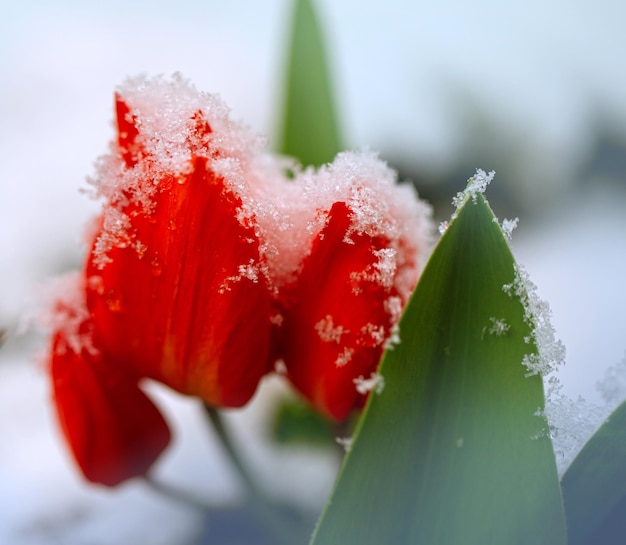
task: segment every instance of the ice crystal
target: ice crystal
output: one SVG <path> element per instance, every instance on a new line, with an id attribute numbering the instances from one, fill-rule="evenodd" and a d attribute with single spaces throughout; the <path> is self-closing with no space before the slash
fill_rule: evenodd
<path id="1" fill-rule="evenodd" d="M 52 280 L 42 291 L 41 297 L 44 301 L 45 311 L 37 316 L 36 320 L 41 326 L 54 331 L 64 332 L 65 343 L 58 346 L 57 350 L 62 351 L 68 349 L 79 355 L 84 350 L 93 355 L 98 354 L 98 350 L 94 345 L 90 327 L 85 327 L 89 322 L 89 314 L 84 296 L 85 286 L 85 280 L 79 272 L 72 272 Z"/>
<path id="2" fill-rule="evenodd" d="M 454 219 L 460 209 L 470 198 L 475 202 L 478 194 L 482 194 L 493 179 L 495 175 L 495 171 L 491 171 L 488 173 L 481 169 L 477 169 L 476 174 L 467 180 L 467 185 L 464 191 L 457 193 L 456 197 L 454 197 L 452 203 L 456 208 L 456 210 L 452 217 Z"/>
<path id="3" fill-rule="evenodd" d="M 544 410 L 536 413 L 540 416 L 545 416 L 549 424 L 549 430 L 545 430 L 551 438 L 556 459 L 558 474 L 563 475 L 571 463 L 589 439 L 595 432 L 606 416 L 605 411 L 600 407 L 589 402 L 580 396 L 575 401 L 561 392 L 559 387 L 553 387 L 549 393 Z"/>
<path id="4" fill-rule="evenodd" d="M 330 342 L 339 343 L 343 334 L 349 332 L 340 325 L 335 326 L 331 315 L 327 315 L 326 317 L 316 323 L 314 327 L 323 342 Z"/>
<path id="5" fill-rule="evenodd" d="M 335 362 L 338 367 L 341 367 L 348 363 L 352 358 L 355 352 L 354 348 L 345 347 L 343 351 L 339 354 Z"/>
<path id="6" fill-rule="evenodd" d="M 346 453 L 350 451 L 352 444 L 352 437 L 336 437 L 335 440 L 341 447 L 343 447 Z"/>
<path id="7" fill-rule="evenodd" d="M 512 238 L 512 234 L 513 230 L 517 227 L 519 220 L 517 217 L 513 219 L 504 219 L 501 224 L 501 229 L 503 234 L 509 242 Z"/>
<path id="8" fill-rule="evenodd" d="M 524 319 L 531 329 L 530 337 L 525 339 L 527 343 L 534 342 L 537 351 L 526 355 L 522 362 L 528 369 L 528 376 L 539 374 L 546 378 L 565 362 L 565 348 L 562 342 L 555 338 L 555 331 L 551 323 L 551 310 L 547 302 L 539 298 L 536 286 L 530 279 L 529 274 L 520 266 L 516 264 L 514 281 L 503 286 L 503 290 L 510 296 L 518 297 L 524 309 Z"/>
<path id="9" fill-rule="evenodd" d="M 504 319 L 500 318 L 490 317 L 491 326 L 485 326 L 482 332 L 483 336 L 487 333 L 491 335 L 501 336 L 509 331 L 510 325 Z"/>
<path id="10" fill-rule="evenodd" d="M 384 388 L 385 383 L 382 375 L 375 373 L 371 373 L 370 378 L 365 378 L 361 375 L 353 380 L 354 383 L 358 392 L 359 393 L 364 395 L 371 391 L 375 391 L 377 394 L 381 394 Z"/>

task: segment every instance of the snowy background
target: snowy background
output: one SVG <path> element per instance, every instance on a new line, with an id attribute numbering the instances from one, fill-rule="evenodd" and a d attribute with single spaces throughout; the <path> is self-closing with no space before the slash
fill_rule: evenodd
<path id="1" fill-rule="evenodd" d="M 337 99 L 347 146 L 374 148 L 434 202 L 440 220 L 451 213 L 450 199 L 478 167 L 498 172 L 488 195 L 499 217 L 521 217 L 513 239 L 513 250 L 553 309 L 553 323 L 569 354 L 561 378 L 568 395 L 597 399 L 595 385 L 607 367 L 623 359 L 626 347 L 626 286 L 626 73 L 624 69 L 626 4 L 618 0 L 560 0 L 505 3 L 488 0 L 408 3 L 401 0 L 317 1 L 329 44 Z M 48 385 L 35 357 L 43 342 L 35 335 L 17 335 L 19 321 L 33 309 L 35 291 L 45 278 L 80 265 L 82 227 L 99 206 L 78 191 L 112 136 L 112 92 L 128 75 L 182 72 L 202 90 L 219 93 L 238 117 L 272 140 L 277 128 L 290 1 L 284 0 L 104 2 L 2 2 L 0 44 L 0 327 L 8 330 L 8 339 L 0 351 L 0 543 L 38 544 L 181 543 L 201 531 L 198 514 L 155 496 L 135 482 L 112 492 L 84 485 L 66 454 L 48 405 Z M 304 498 L 314 510 L 332 485 L 334 464 L 324 453 L 277 452 L 264 438 L 266 408 L 276 384 L 265 387 L 251 408 L 232 415 L 241 443 L 279 495 Z M 157 470 L 163 478 L 189 487 L 207 498 L 237 499 L 238 485 L 213 439 L 203 431 L 195 403 L 159 390 L 179 437 Z"/>

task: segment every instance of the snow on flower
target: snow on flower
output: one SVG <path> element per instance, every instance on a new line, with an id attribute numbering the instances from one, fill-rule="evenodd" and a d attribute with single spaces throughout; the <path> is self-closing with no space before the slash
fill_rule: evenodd
<path id="1" fill-rule="evenodd" d="M 263 140 L 228 118 L 228 110 L 216 97 L 199 92 L 179 76 L 168 79 L 131 79 L 119 88 L 115 98 L 117 136 L 109 153 L 98 161 L 95 175 L 90 181 L 95 196 L 103 201 L 103 210 L 93 229 L 83 271 L 70 279 L 71 300 L 61 292 L 53 308 L 51 347 L 49 361 L 56 410 L 67 441 L 86 478 L 110 486 L 146 472 L 171 440 L 166 422 L 138 384 L 147 377 L 214 406 L 238 407 L 249 401 L 263 375 L 280 365 L 296 388 L 321 411 L 339 420 L 364 403 L 366 393 L 356 392 L 354 379 L 374 373 L 385 345 L 397 341 L 397 320 L 415 284 L 431 238 L 430 210 L 407 184 L 399 185 L 393 172 L 372 153 L 340 153 L 333 163 L 316 170 L 306 169 L 289 181 L 283 171 L 284 162 L 263 151 Z"/>

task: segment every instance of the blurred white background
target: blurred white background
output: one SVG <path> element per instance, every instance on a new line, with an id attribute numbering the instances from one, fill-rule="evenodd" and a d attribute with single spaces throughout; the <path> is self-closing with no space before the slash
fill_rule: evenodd
<path id="1" fill-rule="evenodd" d="M 606 367 L 623 359 L 626 346 L 626 289 L 623 278 L 626 267 L 626 73 L 624 69 L 626 4 L 617 0 L 561 0 L 506 3 L 487 0 L 407 3 L 401 0 L 316 1 L 325 30 L 346 147 L 371 147 L 415 182 L 423 195 L 433 200 L 440 220 L 451 213 L 450 200 L 477 167 L 498 172 L 489 196 L 497 216 L 520 216 L 520 226 L 514 234 L 513 249 L 553 309 L 553 323 L 569 354 L 562 378 L 567 394 L 597 398 L 594 387 Z M 118 493 L 105 493 L 83 485 L 63 449 L 49 408 L 46 378 L 33 359 L 42 341 L 16 335 L 20 318 L 32 309 L 35 291 L 42 280 L 81 264 L 83 226 L 99 205 L 79 192 L 112 136 L 112 95 L 116 86 L 129 75 L 181 72 L 202 90 L 220 94 L 237 117 L 268 136 L 271 144 L 278 128 L 290 0 L 220 2 L 211 0 L 77 2 L 72 0 L 3 2 L 0 23 L 0 326 L 10 333 L 0 353 L 0 543 L 180 543 L 181 532 L 195 533 L 193 515 L 143 493 L 140 485 L 130 485 Z M 197 449 L 196 416 L 187 400 L 167 398 L 182 436 L 165 463 L 164 472 L 197 485 L 199 471 L 207 494 L 237 494 L 213 444 Z M 332 482 L 332 465 L 319 462 L 316 477 L 302 483 L 315 481 L 320 502 Z M 242 430 L 258 430 L 253 409 L 236 416 Z M 271 473 L 279 467 L 268 454 L 265 470 Z M 102 531 L 114 521 L 119 529 L 114 536 Z M 127 506 L 144 506 L 135 518 Z M 158 529 L 148 539 L 145 527 Z"/>

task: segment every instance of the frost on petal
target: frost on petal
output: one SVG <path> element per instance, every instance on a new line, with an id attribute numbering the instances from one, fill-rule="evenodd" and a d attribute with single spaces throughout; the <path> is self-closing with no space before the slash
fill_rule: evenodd
<path id="1" fill-rule="evenodd" d="M 104 201 L 102 224 L 94 249 L 94 259 L 102 268 L 108 261 L 108 253 L 112 248 L 131 246 L 141 250 L 145 243 L 133 228 L 133 217 L 139 214 L 151 214 L 154 210 L 156 195 L 187 182 L 197 159 L 204 159 L 214 173 L 222 177 L 227 188 L 240 196 L 241 202 L 236 215 L 243 225 L 249 223 L 254 210 L 250 204 L 254 191 L 249 187 L 269 172 L 273 174 L 278 171 L 278 166 L 261 153 L 262 140 L 242 126 L 230 120 L 227 107 L 215 96 L 199 92 L 178 74 L 170 78 L 132 78 L 120 86 L 116 94 L 116 113 L 117 139 L 111 144 L 111 152 L 99 159 L 95 175 L 89 180 L 94 189 L 93 194 Z M 174 222 L 172 229 L 178 228 Z"/>
<path id="2" fill-rule="evenodd" d="M 327 316 L 315 324 L 315 328 L 321 340 L 325 342 L 330 342 L 339 343 L 344 332 L 343 326 L 334 324 L 333 319 L 331 315 L 327 315 Z"/>
<path id="3" fill-rule="evenodd" d="M 283 183 L 265 184 L 263 192 L 257 183 L 254 188 L 257 193 L 256 205 L 251 211 L 255 218 L 267 258 L 270 275 L 277 286 L 281 287 L 294 281 L 302 264 L 311 251 L 315 241 L 328 225 L 333 205 L 343 202 L 350 212 L 350 223 L 343 234 L 342 241 L 345 246 L 353 245 L 356 237 L 380 238 L 387 241 L 384 246 L 375 249 L 377 258 L 368 271 L 354 271 L 370 278 L 374 278 L 388 286 L 393 284 L 405 300 L 413 289 L 420 269 L 425 262 L 433 243 L 432 213 L 430 207 L 418 198 L 414 189 L 409 183 L 399 184 L 395 173 L 373 153 L 357 152 L 346 152 L 338 155 L 333 162 L 318 169 L 309 168 L 296 174 L 295 179 L 288 184 Z"/>
<path id="4" fill-rule="evenodd" d="M 374 373 L 384 349 L 398 342 L 397 326 L 402 310 L 416 283 L 423 261 L 432 244 L 432 225 L 429 208 L 419 200 L 410 186 L 398 184 L 394 173 L 374 155 L 363 153 L 347 153 L 339 155 L 333 163 L 317 170 L 309 169 L 296 175 L 293 186 L 301 191 L 294 201 L 304 203 L 301 208 L 285 205 L 283 217 L 292 218 L 290 225 L 301 248 L 289 268 L 276 269 L 268 256 L 268 267 L 279 290 L 277 300 L 283 311 L 284 321 L 281 325 L 282 352 L 290 380 L 319 410 L 336 419 L 346 418 L 352 409 L 362 406 L 367 396 L 354 388 L 354 379 Z M 276 243 L 277 247 L 293 241 L 282 236 Z"/>
<path id="5" fill-rule="evenodd" d="M 94 250 L 87 265 L 87 301 L 101 345 L 110 357 L 131 369 L 138 375 L 158 380 L 182 393 L 198 396 L 208 403 L 220 406 L 242 406 L 252 396 L 261 378 L 268 370 L 267 359 L 270 325 L 270 296 L 262 270 L 262 260 L 253 227 L 242 225 L 237 216 L 242 200 L 230 188 L 225 179 L 214 174 L 205 158 L 196 157 L 182 183 L 154 195 L 151 214 L 135 213 L 131 219 L 133 230 L 146 247 L 142 254 L 130 246 L 113 247 L 107 254 L 111 261 L 101 268 Z"/>
<path id="6" fill-rule="evenodd" d="M 85 478 L 96 483 L 113 486 L 131 478 L 145 475 L 170 441 L 170 433 L 166 423 L 156 407 L 131 378 L 124 377 L 115 366 L 107 367 L 101 356 L 94 356 L 85 351 L 79 354 L 68 348 L 62 336 L 56 336 L 51 364 L 55 408 L 66 440 Z"/>
<path id="7" fill-rule="evenodd" d="M 67 298 L 56 307 L 55 328 L 51 343 L 49 364 L 54 403 L 59 422 L 69 448 L 86 479 L 108 486 L 114 486 L 128 479 L 145 474 L 170 442 L 170 430 L 157 408 L 138 386 L 136 377 L 126 374 L 114 362 L 109 362 L 95 344 L 93 323 L 84 313 L 84 303 L 78 299 L 71 301 Z"/>
<path id="8" fill-rule="evenodd" d="M 375 391 L 377 394 L 381 394 L 384 388 L 384 378 L 382 375 L 375 373 L 371 373 L 370 378 L 365 378 L 361 375 L 353 380 L 357 390 L 361 394 L 365 394 L 371 391 Z"/>
<path id="9" fill-rule="evenodd" d="M 46 329 L 62 335 L 65 341 L 56 347 L 56 351 L 69 350 L 79 354 L 83 351 L 95 356 L 100 352 L 93 343 L 93 326 L 89 320 L 90 316 L 85 302 L 85 281 L 83 275 L 76 271 L 56 278 L 48 283 L 42 294 L 43 312 L 37 317 L 37 321 Z"/>
<path id="10" fill-rule="evenodd" d="M 103 200 L 103 213 L 94 231 L 85 271 L 87 302 L 101 348 L 110 360 L 121 363 L 136 375 L 156 379 L 181 392 L 197 396 L 214 405 L 240 406 L 250 399 L 261 377 L 268 371 L 270 312 L 267 263 L 251 203 L 269 172 L 274 173 L 274 163 L 261 154 L 261 140 L 229 118 L 227 109 L 217 97 L 200 92 L 178 75 L 171 78 L 132 78 L 119 88 L 116 97 L 117 135 L 109 154 L 100 159 L 92 183 L 97 197 Z"/>

